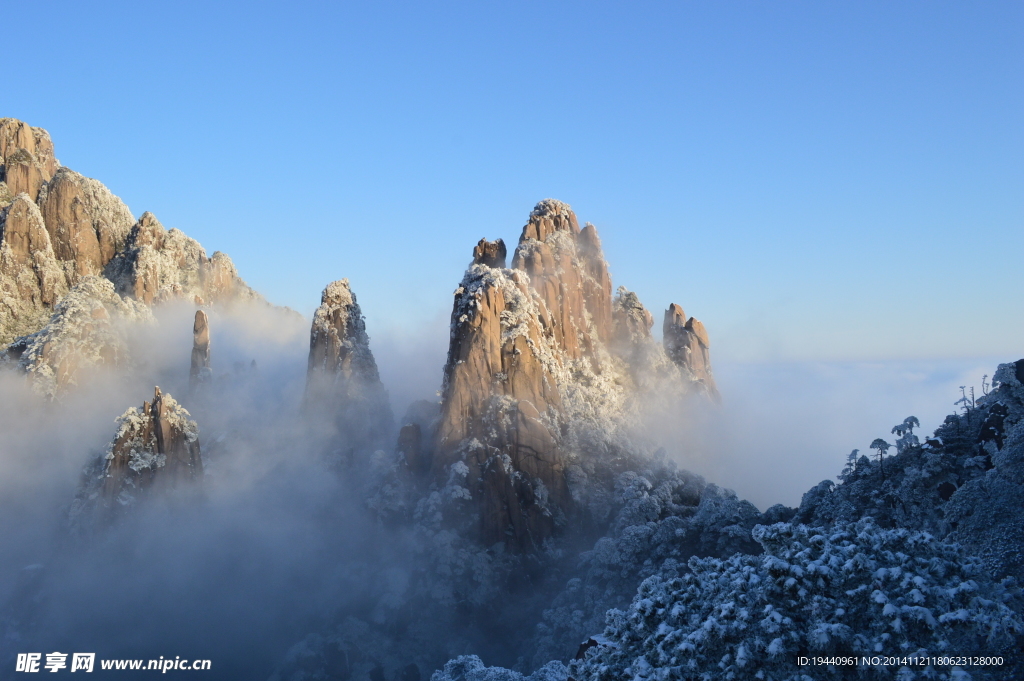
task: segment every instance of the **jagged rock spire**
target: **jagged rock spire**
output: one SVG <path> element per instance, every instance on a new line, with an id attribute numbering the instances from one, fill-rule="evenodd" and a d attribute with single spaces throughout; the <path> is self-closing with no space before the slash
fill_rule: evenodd
<path id="1" fill-rule="evenodd" d="M 197 425 L 188 412 L 169 395 L 155 387 L 153 400 L 144 402 L 141 408 L 131 407 L 117 420 L 118 428 L 106 454 L 94 464 L 76 498 L 69 513 L 72 526 L 82 530 L 92 521 L 110 521 L 144 498 L 154 494 L 190 488 L 198 492 L 203 478 L 203 465 Z M 89 517 L 92 511 L 98 511 L 98 517 Z"/>
<path id="2" fill-rule="evenodd" d="M 474 252 L 474 260 L 455 295 L 449 352 L 444 375 L 441 412 L 435 436 L 432 473 L 437 480 L 446 479 L 452 466 L 460 462 L 468 467 L 467 479 L 479 516 L 479 532 L 483 543 L 503 542 L 522 550 L 536 548 L 564 522 L 571 498 L 565 474 L 568 458 L 561 443 L 563 436 L 561 424 L 569 417 L 562 393 L 568 388 L 570 365 L 581 359 L 598 368 L 602 363 L 602 343 L 612 335 L 611 282 L 596 229 L 590 224 L 582 231 L 569 205 L 549 198 L 537 204 L 522 231 L 509 271 L 503 268 L 504 260 L 488 254 L 503 251 L 504 243 L 481 240 Z M 574 409 L 579 407 L 579 393 L 573 393 Z"/>
<path id="3" fill-rule="evenodd" d="M 239 277 L 228 256 L 218 252 L 209 257 L 198 243 L 176 230 L 165 230 L 151 213 L 145 213 L 137 222 L 128 207 L 101 183 L 58 164 L 48 132 L 12 118 L 0 118 L 0 212 L 0 310 L 0 349 L 18 338 L 40 330 L 63 295 L 89 276 L 102 275 L 115 283 L 119 295 L 133 297 L 147 305 L 172 298 L 199 299 L 214 303 L 261 299 Z M 48 234 L 43 240 L 40 228 Z"/>
<path id="4" fill-rule="evenodd" d="M 200 385 L 208 381 L 211 375 L 210 340 L 210 334 L 208 316 L 204 310 L 196 310 L 193 329 L 193 346 L 191 354 L 190 379 L 190 390 L 194 392 Z"/>
<path id="5" fill-rule="evenodd" d="M 376 362 L 371 351 L 362 313 L 346 278 L 329 284 L 323 292 L 320 305 L 314 315 L 311 329 L 305 400 L 306 410 L 333 414 L 340 435 L 357 449 L 377 445 L 391 428 L 392 415 L 387 394 L 380 379 Z"/>
<path id="6" fill-rule="evenodd" d="M 597 229 L 589 223 L 582 229 L 568 204 L 548 198 L 536 205 L 524 227 L 509 270 L 504 268 L 504 243 L 481 240 L 474 250 L 474 258 L 454 296 L 450 342 L 441 394 L 441 409 L 433 439 L 430 472 L 436 484 L 444 485 L 455 476 L 464 481 L 483 544 L 503 542 L 518 550 L 534 550 L 577 513 L 567 476 L 570 468 L 588 454 L 579 447 L 580 439 L 610 439 L 640 386 L 653 386 L 652 373 L 683 379 L 650 334 L 653 318 L 634 294 L 622 288 L 613 302 L 611 281 Z M 705 362 L 702 377 L 711 390 L 710 365 Z M 686 333 L 704 333 L 701 326 Z"/>
<path id="7" fill-rule="evenodd" d="M 20 193 L 26 193 L 31 201 L 35 200 L 41 187 L 53 177 L 59 165 L 54 157 L 53 144 L 47 131 L 41 128 L 34 128 L 17 119 L 9 118 L 0 118 L 0 162 L 3 166 L 4 182 L 11 196 L 15 196 Z"/>
<path id="8" fill-rule="evenodd" d="M 663 341 L 666 354 L 694 380 L 699 382 L 706 388 L 708 395 L 717 401 L 720 399 L 711 368 L 709 353 L 710 341 L 704 325 L 693 317 L 687 319 L 682 307 L 674 303 L 665 312 L 663 326 Z"/>
<path id="9" fill-rule="evenodd" d="M 482 264 L 494 268 L 505 268 L 507 252 L 504 241 L 501 239 L 491 242 L 482 238 L 474 249 L 473 256 L 473 264 Z"/>

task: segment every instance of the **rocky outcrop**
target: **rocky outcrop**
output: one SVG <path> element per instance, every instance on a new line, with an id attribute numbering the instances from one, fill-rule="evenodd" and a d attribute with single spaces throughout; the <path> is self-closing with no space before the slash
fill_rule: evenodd
<path id="1" fill-rule="evenodd" d="M 673 303 L 665 312 L 663 326 L 663 341 L 666 355 L 693 380 L 699 383 L 711 398 L 718 402 L 720 398 L 712 373 L 709 354 L 710 340 L 704 325 L 693 317 L 687 319 L 682 307 Z"/>
<path id="2" fill-rule="evenodd" d="M 1 118 L 0 123 L 0 164 L 2 164 L 2 179 L 12 197 L 20 193 L 26 193 L 30 200 L 35 200 L 41 187 L 53 177 L 59 165 L 54 156 L 53 145 L 48 133 L 43 128 L 34 128 L 18 120 L 10 118 Z"/>
<path id="3" fill-rule="evenodd" d="M 467 465 L 466 479 L 478 513 L 480 537 L 484 543 L 505 542 L 528 549 L 554 532 L 559 509 L 569 494 L 564 475 L 564 461 L 557 449 L 562 402 L 557 376 L 560 368 L 552 340 L 554 323 L 538 294 L 531 289 L 529 276 L 518 270 L 496 269 L 477 262 L 471 266 L 457 292 L 452 318 L 451 341 L 444 375 L 441 410 L 432 465 L 433 478 L 446 480 L 454 466 Z"/>
<path id="4" fill-rule="evenodd" d="M 346 278 L 329 284 L 323 292 L 320 305 L 314 315 L 311 329 L 306 388 L 304 403 L 307 411 L 330 415 L 337 428 L 338 436 L 345 441 L 344 446 L 354 450 L 361 450 L 379 445 L 389 433 L 392 422 L 392 414 L 387 394 L 380 380 L 378 369 L 370 347 L 363 316 Z"/>
<path id="5" fill-rule="evenodd" d="M 164 394 L 156 386 L 152 402 L 144 402 L 141 408 L 130 408 L 118 418 L 116 433 L 105 454 L 86 471 L 82 487 L 70 511 L 72 527 L 82 527 L 89 521 L 108 521 L 125 512 L 144 498 L 177 490 L 198 491 L 203 477 L 203 465 L 200 447 L 198 426 L 189 413 L 168 394 Z"/>
<path id="6" fill-rule="evenodd" d="M 239 299 L 259 299 L 260 297 L 239 278 L 232 262 L 225 254 L 216 251 L 210 259 L 198 242 L 176 229 L 166 230 L 151 212 L 146 212 L 131 228 L 124 249 L 107 265 L 105 275 L 114 282 L 119 293 L 130 296 L 147 304 L 158 303 L 173 299 L 200 299 L 206 303 L 227 302 Z"/>
<path id="7" fill-rule="evenodd" d="M 0 230 L 0 347 L 40 329 L 63 294 L 86 277 L 102 274 L 113 281 L 120 295 L 130 296 L 148 305 L 178 298 L 217 304 L 242 300 L 262 300 L 239 277 L 231 259 L 219 251 L 208 257 L 200 245 L 177 230 L 165 230 L 150 212 L 136 221 L 128 208 L 101 183 L 60 165 L 54 156 L 53 145 L 47 132 L 8 117 L 0 120 Z"/>
<path id="8" fill-rule="evenodd" d="M 472 262 L 455 294 L 449 351 L 441 394 L 441 410 L 432 442 L 431 475 L 439 486 L 457 478 L 466 486 L 483 544 L 502 542 L 518 550 L 534 550 L 579 512 L 570 481 L 570 471 L 593 466 L 585 450 L 606 449 L 632 421 L 638 421 L 637 392 L 667 377 L 686 387 L 682 373 L 651 338 L 653 319 L 634 294 L 621 288 L 613 300 L 611 280 L 596 227 L 588 223 L 582 230 L 569 205 L 549 199 L 536 205 L 523 229 L 510 269 L 504 268 L 504 243 L 481 240 L 474 250 Z"/>
<path id="9" fill-rule="evenodd" d="M 55 256 L 41 213 L 27 195 L 22 193 L 0 212 L 0 346 L 5 346 L 18 336 L 30 334 L 46 323 L 53 306 L 68 290 L 67 278 Z"/>
<path id="10" fill-rule="evenodd" d="M 529 274 L 531 288 L 537 293 L 550 317 L 552 337 L 558 348 L 570 359 L 577 359 L 585 355 L 596 355 L 595 341 L 607 341 L 611 334 L 611 283 L 595 228 L 588 224 L 585 236 L 581 234 L 576 217 L 567 204 L 549 198 L 537 204 L 524 228 L 511 267 Z"/>
<path id="11" fill-rule="evenodd" d="M 132 364 L 125 335 L 126 324 L 152 322 L 153 318 L 148 308 L 131 300 L 126 300 L 117 295 L 111 283 L 101 277 L 91 276 L 85 278 L 59 301 L 48 324 L 34 334 L 17 339 L 8 350 L 9 357 L 17 359 L 38 392 L 52 398 L 60 397 L 87 372 L 104 368 L 126 368 Z"/>
<path id="12" fill-rule="evenodd" d="M 473 252 L 473 260 L 474 264 L 481 264 L 495 268 L 506 268 L 506 262 L 507 250 L 503 239 L 497 239 L 494 243 L 482 238 L 478 243 Z"/>
<path id="13" fill-rule="evenodd" d="M 37 201 L 58 259 L 66 263 L 73 282 L 80 277 L 102 273 L 105 266 L 124 245 L 132 226 L 135 221 L 127 206 L 98 181 L 81 175 L 65 167 L 61 167 L 39 193 Z"/>
<path id="14" fill-rule="evenodd" d="M 598 428 L 611 424 L 613 412 L 622 405 L 623 389 L 612 381 L 614 361 L 604 345 L 613 336 L 611 281 L 596 230 L 591 224 L 580 231 L 576 217 L 567 204 L 548 199 L 537 204 L 524 227 L 509 270 L 497 260 L 480 257 L 482 242 L 455 296 L 449 353 L 444 375 L 441 412 L 435 438 L 432 473 L 440 481 L 448 477 L 453 466 L 466 465 L 465 477 L 478 514 L 480 539 L 486 544 L 502 542 L 521 550 L 534 549 L 566 522 L 573 509 L 566 472 L 573 460 L 574 427 L 585 422 Z"/>
<path id="15" fill-rule="evenodd" d="M 193 345 L 191 356 L 190 374 L 189 378 L 190 390 L 194 392 L 199 386 L 209 381 L 211 377 L 209 321 L 206 312 L 202 310 L 196 310 L 193 331 Z"/>

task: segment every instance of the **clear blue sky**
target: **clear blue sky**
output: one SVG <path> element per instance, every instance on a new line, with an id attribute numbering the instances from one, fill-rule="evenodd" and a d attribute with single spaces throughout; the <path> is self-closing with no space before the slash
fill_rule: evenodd
<path id="1" fill-rule="evenodd" d="M 50 130 L 61 162 L 106 184 L 138 214 L 146 210 L 235 260 L 243 277 L 271 300 L 309 313 L 330 280 L 349 276 L 374 333 L 439 326 L 476 241 L 483 236 L 514 242 L 534 202 L 549 196 L 567 201 L 602 233 L 615 284 L 634 289 L 657 316 L 672 301 L 706 322 L 714 356 L 728 360 L 909 358 L 1024 355 L 1024 2 L 484 3 L 54 3 L 4 6 L 4 95 L 1 113 Z"/>

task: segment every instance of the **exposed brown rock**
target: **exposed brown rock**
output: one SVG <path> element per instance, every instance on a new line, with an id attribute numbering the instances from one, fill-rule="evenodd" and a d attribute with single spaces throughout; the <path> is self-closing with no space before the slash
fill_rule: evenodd
<path id="1" fill-rule="evenodd" d="M 195 315 L 193 331 L 193 346 L 191 356 L 190 377 L 190 390 L 194 391 L 202 384 L 208 381 L 211 375 L 209 322 L 206 312 L 202 310 L 197 310 Z"/>
<path id="2" fill-rule="evenodd" d="M 665 312 L 663 327 L 663 341 L 666 354 L 694 380 L 703 385 L 709 396 L 716 400 L 720 399 L 711 369 L 709 353 L 710 341 L 704 325 L 693 317 L 687 319 L 681 306 L 673 303 Z"/>
<path id="3" fill-rule="evenodd" d="M 589 224 L 581 231 L 576 217 L 567 204 L 549 199 L 538 203 L 525 224 L 509 270 L 495 256 L 498 242 L 481 241 L 474 251 L 474 260 L 455 294 L 449 351 L 441 394 L 441 410 L 433 440 L 431 475 L 438 486 L 454 486 L 451 498 L 470 499 L 482 543 L 503 542 L 518 550 L 534 550 L 577 512 L 566 472 L 588 454 L 579 447 L 583 440 L 606 448 L 620 424 L 641 423 L 638 390 L 655 390 L 674 380 L 684 394 L 689 389 L 679 370 L 651 338 L 652 317 L 633 293 L 621 288 L 613 302 L 611 280 L 596 228 Z M 702 326 L 685 330 L 699 346 Z M 710 365 L 705 363 L 702 377 L 711 390 Z"/>
<path id="4" fill-rule="evenodd" d="M 126 300 L 117 295 L 111 283 L 102 277 L 91 276 L 84 278 L 60 300 L 48 322 L 41 330 L 19 340 L 20 367 L 28 373 L 36 390 L 50 398 L 59 398 L 87 372 L 102 368 L 126 368 L 132 365 L 125 334 L 126 324 L 152 322 L 153 318 L 148 308 L 131 300 Z"/>
<path id="5" fill-rule="evenodd" d="M 473 263 L 485 265 L 489 267 L 505 268 L 507 251 L 504 241 L 500 239 L 490 242 L 482 238 L 474 249 L 473 256 Z"/>
<path id="6" fill-rule="evenodd" d="M 595 329 L 600 340 L 605 343 L 610 342 L 613 332 L 612 307 L 612 283 L 603 252 L 602 245 L 595 226 L 589 223 L 580 231 L 577 241 L 577 250 L 588 276 L 583 278 L 583 294 L 586 308 L 590 314 Z"/>
<path id="7" fill-rule="evenodd" d="M 375 360 L 370 349 L 363 316 L 346 278 L 327 285 L 322 295 L 321 304 L 315 312 L 311 329 L 305 400 L 306 410 L 332 415 L 339 434 L 352 448 L 361 450 L 379 444 L 391 428 L 392 416 L 387 394 L 381 382 Z"/>
<path id="8" fill-rule="evenodd" d="M 512 262 L 512 271 L 495 268 L 485 259 L 476 256 L 456 295 L 432 469 L 434 477 L 443 482 L 458 463 L 467 465 L 466 483 L 479 513 L 481 538 L 485 543 L 504 542 L 522 550 L 535 548 L 563 522 L 571 502 L 565 472 L 570 457 L 563 445 L 563 423 L 593 409 L 586 390 L 572 390 L 571 382 L 605 370 L 604 341 L 612 336 L 611 283 L 596 229 L 591 224 L 581 231 L 576 217 L 567 204 L 548 199 L 537 204 L 524 228 Z"/>
<path id="9" fill-rule="evenodd" d="M 52 176 L 60 165 L 54 157 L 53 143 L 46 129 L 33 127 L 19 120 L 11 118 L 0 118 L 0 159 L 5 159 L 11 153 L 20 148 L 26 149 L 33 153 L 48 175 Z"/>
<path id="10" fill-rule="evenodd" d="M 551 331 L 557 344 L 571 360 L 581 358 L 587 349 L 580 342 L 589 336 L 588 322 L 584 315 L 586 304 L 583 294 L 583 268 L 576 258 L 576 237 L 580 233 L 576 216 L 567 205 L 548 198 L 536 205 L 524 229 L 513 258 L 512 267 L 524 271 L 529 275 L 532 288 L 538 293 L 552 320 Z"/>
<path id="11" fill-rule="evenodd" d="M 261 298 L 239 278 L 232 262 L 225 254 L 216 251 L 210 259 L 198 242 L 176 229 L 166 230 L 152 213 L 146 211 L 131 228 L 123 250 L 114 257 L 104 271 L 106 276 L 114 282 L 119 292 L 147 304 L 158 303 L 173 299 L 197 299 L 212 303 L 220 303 L 243 299 L 253 300 Z"/>
<path id="12" fill-rule="evenodd" d="M 203 465 L 197 425 L 188 412 L 168 394 L 155 387 L 153 402 L 144 402 L 141 408 L 130 408 L 117 420 L 118 428 L 107 452 L 86 475 L 69 515 L 73 529 L 83 531 L 94 525 L 112 521 L 146 498 L 173 492 L 200 492 L 203 475 Z"/>
<path id="13" fill-rule="evenodd" d="M 522 272 L 497 269 L 480 264 L 472 265 L 456 294 L 449 354 L 445 368 L 441 410 L 431 474 L 440 481 L 448 480 L 453 466 L 463 462 L 468 468 L 466 483 L 478 510 L 480 539 L 486 544 L 505 542 L 522 549 L 533 548 L 554 531 L 556 511 L 569 495 L 557 449 L 553 412 L 560 410 L 561 401 L 545 331 L 552 323 Z"/>
<path id="14" fill-rule="evenodd" d="M 57 259 L 70 263 L 75 283 L 79 277 L 102 273 L 104 267 L 124 245 L 135 219 L 126 205 L 98 181 L 85 177 L 65 167 L 61 167 L 39 193 L 38 201 Z"/>
<path id="15" fill-rule="evenodd" d="M 32 153 L 26 149 L 20 148 L 4 157 L 4 180 L 13 194 L 24 193 L 34 199 L 38 194 L 40 189 L 50 178 L 45 172 L 43 167 Z"/>
<path id="16" fill-rule="evenodd" d="M 9 205 L 0 211 L 0 347 L 9 344 L 15 337 L 32 333 L 45 324 L 55 303 L 68 289 L 66 277 L 55 256 L 39 210 L 26 194 L 21 194 Z"/>
<path id="17" fill-rule="evenodd" d="M 654 318 L 651 312 L 644 307 L 636 294 L 620 286 L 614 301 L 614 313 L 615 337 L 620 347 L 624 348 L 650 339 Z"/>
<path id="18" fill-rule="evenodd" d="M 18 120 L 4 117 L 0 122 L 0 163 L 3 167 L 3 179 L 9 188 L 11 195 L 26 193 L 31 200 L 35 200 L 41 187 L 56 174 L 58 165 L 53 153 L 53 146 L 48 133 L 40 128 L 33 128 Z"/>

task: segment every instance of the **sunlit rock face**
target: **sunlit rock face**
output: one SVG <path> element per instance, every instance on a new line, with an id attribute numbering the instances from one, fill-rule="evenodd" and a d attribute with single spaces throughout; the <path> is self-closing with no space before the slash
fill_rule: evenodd
<path id="1" fill-rule="evenodd" d="M 456 467 L 466 466 L 465 480 L 478 518 L 480 540 L 486 544 L 501 542 L 519 550 L 535 550 L 577 513 L 569 472 L 586 455 L 580 443 L 614 439 L 614 432 L 636 416 L 635 399 L 641 375 L 657 366 L 683 384 L 687 378 L 649 337 L 653 318 L 628 290 L 613 299 L 611 280 L 596 228 L 588 224 L 581 230 L 576 216 L 567 204 L 549 198 L 536 205 L 523 230 L 509 269 L 504 267 L 504 243 L 481 240 L 474 250 L 474 258 L 454 296 L 449 353 L 444 372 L 441 413 L 435 430 L 431 474 L 442 485 Z"/>
<path id="2" fill-rule="evenodd" d="M 5 352 L 9 360 L 16 361 L 32 383 L 35 391 L 52 399 L 61 397 L 93 371 L 108 369 L 128 370 L 133 366 L 126 335 L 128 325 L 152 323 L 152 314 L 147 307 L 135 301 L 119 297 L 110 282 L 98 276 L 90 276 L 85 278 L 60 300 L 47 324 L 36 333 L 18 338 Z"/>
<path id="3" fill-rule="evenodd" d="M 45 324 L 55 303 L 68 291 L 68 278 L 56 257 L 40 211 L 27 194 L 22 193 L 4 208 L 0 209 L 0 345 L 6 345 L 16 337 L 32 333 Z"/>
<path id="4" fill-rule="evenodd" d="M 714 400 L 719 400 L 719 394 L 712 373 L 709 352 L 710 342 L 708 334 L 703 324 L 693 317 L 687 319 L 682 307 L 673 303 L 665 312 L 663 326 L 663 341 L 666 353 L 676 364 L 702 385 Z"/>
<path id="5" fill-rule="evenodd" d="M 108 522 L 129 511 L 133 506 L 147 498 L 176 491 L 199 492 L 203 477 L 203 465 L 197 424 L 183 407 L 157 387 L 152 401 L 145 401 L 141 408 L 132 407 L 117 419 L 118 428 L 105 454 L 85 472 L 83 484 L 70 511 L 72 528 L 82 529 L 97 523 Z"/>
<path id="6" fill-rule="evenodd" d="M 212 375 L 211 370 L 210 333 L 208 315 L 204 310 L 196 310 L 193 328 L 193 346 L 191 354 L 190 372 L 189 379 L 190 390 L 194 392 L 202 385 L 208 383 Z"/>
<path id="7" fill-rule="evenodd" d="M 0 348 L 43 328 L 63 295 L 88 277 L 100 275 L 114 282 L 117 294 L 150 305 L 177 298 L 215 304 L 262 299 L 242 281 L 229 257 L 219 251 L 208 257 L 200 244 L 177 229 L 166 230 L 151 212 L 136 220 L 127 206 L 101 183 L 58 164 L 48 132 L 9 117 L 0 119 L 0 337 Z"/>
<path id="8" fill-rule="evenodd" d="M 376 362 L 371 351 L 362 312 L 346 278 L 329 284 L 323 292 L 320 305 L 315 312 L 311 328 L 305 399 L 306 412 L 319 416 L 330 416 L 346 449 L 362 451 L 382 444 L 391 431 L 392 415 L 386 391 L 381 383 Z"/>
<path id="9" fill-rule="evenodd" d="M 0 164 L 2 164 L 2 179 L 11 197 L 23 193 L 27 194 L 30 200 L 34 201 L 41 187 L 53 177 L 59 165 L 54 156 L 53 145 L 47 130 L 32 127 L 19 120 L 11 118 L 0 118 Z"/>
<path id="10" fill-rule="evenodd" d="M 108 265 L 105 273 L 122 295 L 128 295 L 147 304 L 153 304 L 175 299 L 200 300 L 208 303 L 229 302 L 240 299 L 257 300 L 261 298 L 240 279 L 233 264 L 227 255 L 216 251 L 210 259 L 200 244 L 177 229 L 166 230 L 152 213 L 146 212 L 131 228 L 124 247 Z"/>

